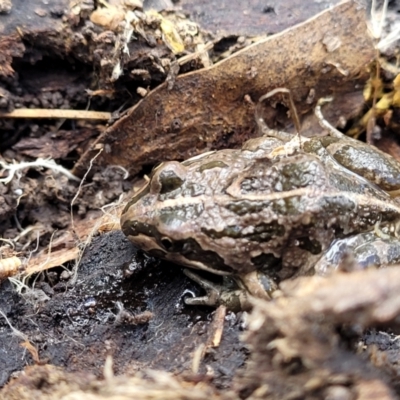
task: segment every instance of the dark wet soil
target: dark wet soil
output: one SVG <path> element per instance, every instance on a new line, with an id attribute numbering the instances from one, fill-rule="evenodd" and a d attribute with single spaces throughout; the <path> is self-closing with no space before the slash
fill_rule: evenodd
<path id="1" fill-rule="evenodd" d="M 52 275 L 54 283 L 52 287 L 45 281 L 35 283 L 34 292 L 17 295 L 7 280 L 1 287 L 0 308 L 7 316 L 13 327 L 23 333 L 38 350 L 40 359 L 70 371 L 86 371 L 102 377 L 106 355 L 112 354 L 116 375 L 146 368 L 160 369 L 177 374 L 190 371 L 194 352 L 201 344 L 206 344 L 213 315 L 210 309 L 197 309 L 183 304 L 185 291 L 199 291 L 183 274 L 179 267 L 157 261 L 136 250 L 121 232 L 113 232 L 95 238 L 85 251 L 79 268 L 75 283 L 60 280 L 61 269 Z M 216 384 L 221 387 L 228 385 L 236 369 L 243 365 L 247 352 L 243 343 L 238 341 L 241 328 L 240 317 L 229 313 L 226 318 L 222 343 L 205 355 L 204 364 L 212 369 Z M 23 340 L 12 332 L 5 320 L 0 318 L 0 344 L 1 384 L 6 383 L 12 373 L 33 362 L 28 352 L 19 345 Z M 125 311 L 133 315 L 138 315 L 149 310 L 153 315 L 147 323 L 132 326 L 129 320 L 118 318 L 119 309 L 117 302 L 121 303 Z"/>

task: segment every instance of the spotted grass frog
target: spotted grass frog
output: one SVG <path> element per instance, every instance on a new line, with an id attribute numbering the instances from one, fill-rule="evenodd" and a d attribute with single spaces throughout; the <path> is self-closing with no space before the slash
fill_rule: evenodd
<path id="1" fill-rule="evenodd" d="M 202 285 L 207 290 L 207 296 L 187 299 L 185 303 L 212 305 L 225 304 L 232 309 L 245 309 L 249 307 L 248 295 L 269 299 L 280 280 L 317 271 L 323 274 L 336 267 L 348 252 L 357 256 L 357 240 L 366 240 L 374 248 L 374 242 L 387 241 L 397 249 L 390 262 L 400 261 L 400 244 L 392 231 L 400 216 L 400 206 L 389 194 L 400 190 L 400 165 L 395 159 L 371 146 L 346 137 L 327 123 L 321 115 L 321 106 L 317 105 L 316 113 L 327 134 L 323 137 L 305 138 L 269 129 L 257 113 L 257 122 L 264 136 L 247 141 L 240 150 L 231 149 L 209 152 L 182 162 L 164 162 L 152 171 L 149 182 L 128 202 L 121 216 L 121 228 L 132 242 L 150 254 L 189 267 L 224 276 L 229 285 L 215 285 L 186 269 L 186 274 Z M 375 265 L 381 263 L 378 252 L 371 259 Z"/>

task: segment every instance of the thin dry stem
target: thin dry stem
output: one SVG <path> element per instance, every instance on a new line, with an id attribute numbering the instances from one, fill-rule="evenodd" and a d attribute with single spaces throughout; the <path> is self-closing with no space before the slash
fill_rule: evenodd
<path id="1" fill-rule="evenodd" d="M 103 150 L 104 149 L 100 149 L 98 153 L 90 160 L 89 168 L 88 169 L 81 180 L 77 191 L 71 202 L 70 206 L 71 224 L 71 225 L 74 230 L 74 224 L 72 208 L 74 204 L 74 203 L 78 197 L 82 188 L 83 183 L 85 182 L 86 178 L 90 171 L 96 158 L 100 155 Z"/>
<path id="2" fill-rule="evenodd" d="M 76 110 L 54 109 L 30 109 L 20 108 L 8 113 L 0 112 L 0 118 L 12 118 L 16 119 L 21 118 L 34 119 L 32 118 L 53 119 L 67 119 L 90 120 L 110 120 L 113 115 L 109 112 L 100 112 L 96 111 Z"/>

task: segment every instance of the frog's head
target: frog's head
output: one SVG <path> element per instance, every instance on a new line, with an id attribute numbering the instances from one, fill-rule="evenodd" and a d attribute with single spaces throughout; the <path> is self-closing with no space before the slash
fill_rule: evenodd
<path id="1" fill-rule="evenodd" d="M 214 273 L 225 274 L 232 272 L 232 268 L 226 265 L 222 259 L 217 253 L 204 248 L 199 220 L 201 220 L 207 198 L 213 197 L 207 195 L 208 185 L 203 185 L 198 175 L 205 171 L 198 171 L 197 165 L 174 162 L 165 162 L 152 171 L 149 182 L 128 202 L 121 216 L 121 228 L 125 235 L 137 246 L 151 255 L 162 258 L 187 266 L 210 271 Z"/>
<path id="2" fill-rule="evenodd" d="M 182 201 L 176 201 L 176 198 L 181 194 L 186 174 L 185 168 L 179 162 L 168 162 L 160 164 L 157 168 L 153 169 L 148 182 L 135 194 L 127 204 L 121 215 L 121 227 L 123 231 L 134 243 L 138 243 L 144 250 L 149 251 L 159 247 L 167 247 L 170 241 L 169 237 L 182 223 L 185 216 L 178 212 L 177 207 L 182 210 Z M 163 233 L 158 230 L 164 225 L 168 225 L 169 231 Z M 149 238 L 143 242 L 142 236 Z"/>

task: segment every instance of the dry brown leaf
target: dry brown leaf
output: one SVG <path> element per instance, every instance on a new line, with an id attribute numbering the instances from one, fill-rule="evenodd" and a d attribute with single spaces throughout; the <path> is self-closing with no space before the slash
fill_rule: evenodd
<path id="1" fill-rule="evenodd" d="M 333 94 L 337 102 L 325 107 L 324 112 L 328 119 L 332 115 L 335 123 L 351 114 L 347 104 L 343 107 L 343 100 L 347 94 L 354 95 L 356 84 L 362 87 L 368 75 L 365 67 L 375 56 L 373 44 L 367 32 L 365 20 L 365 10 L 352 1 L 346 1 L 297 26 L 263 40 L 239 52 L 212 67 L 180 76 L 176 79 L 173 89 L 169 91 L 166 82 L 154 90 L 126 115 L 106 131 L 97 141 L 97 145 L 103 145 L 106 150 L 96 161 L 98 165 L 119 164 L 129 169 L 131 173 L 136 173 L 145 165 L 150 165 L 166 159 L 183 159 L 209 149 L 238 146 L 246 139 L 256 134 L 254 115 L 254 103 L 264 94 L 276 87 L 291 88 L 300 116 L 312 110 L 318 98 Z M 267 123 L 278 121 L 281 127 L 291 123 L 286 109 L 269 107 L 265 116 Z M 82 172 L 94 154 L 90 150 L 77 164 L 77 172 Z M 315 134 L 315 125 L 311 125 L 311 133 Z"/>

